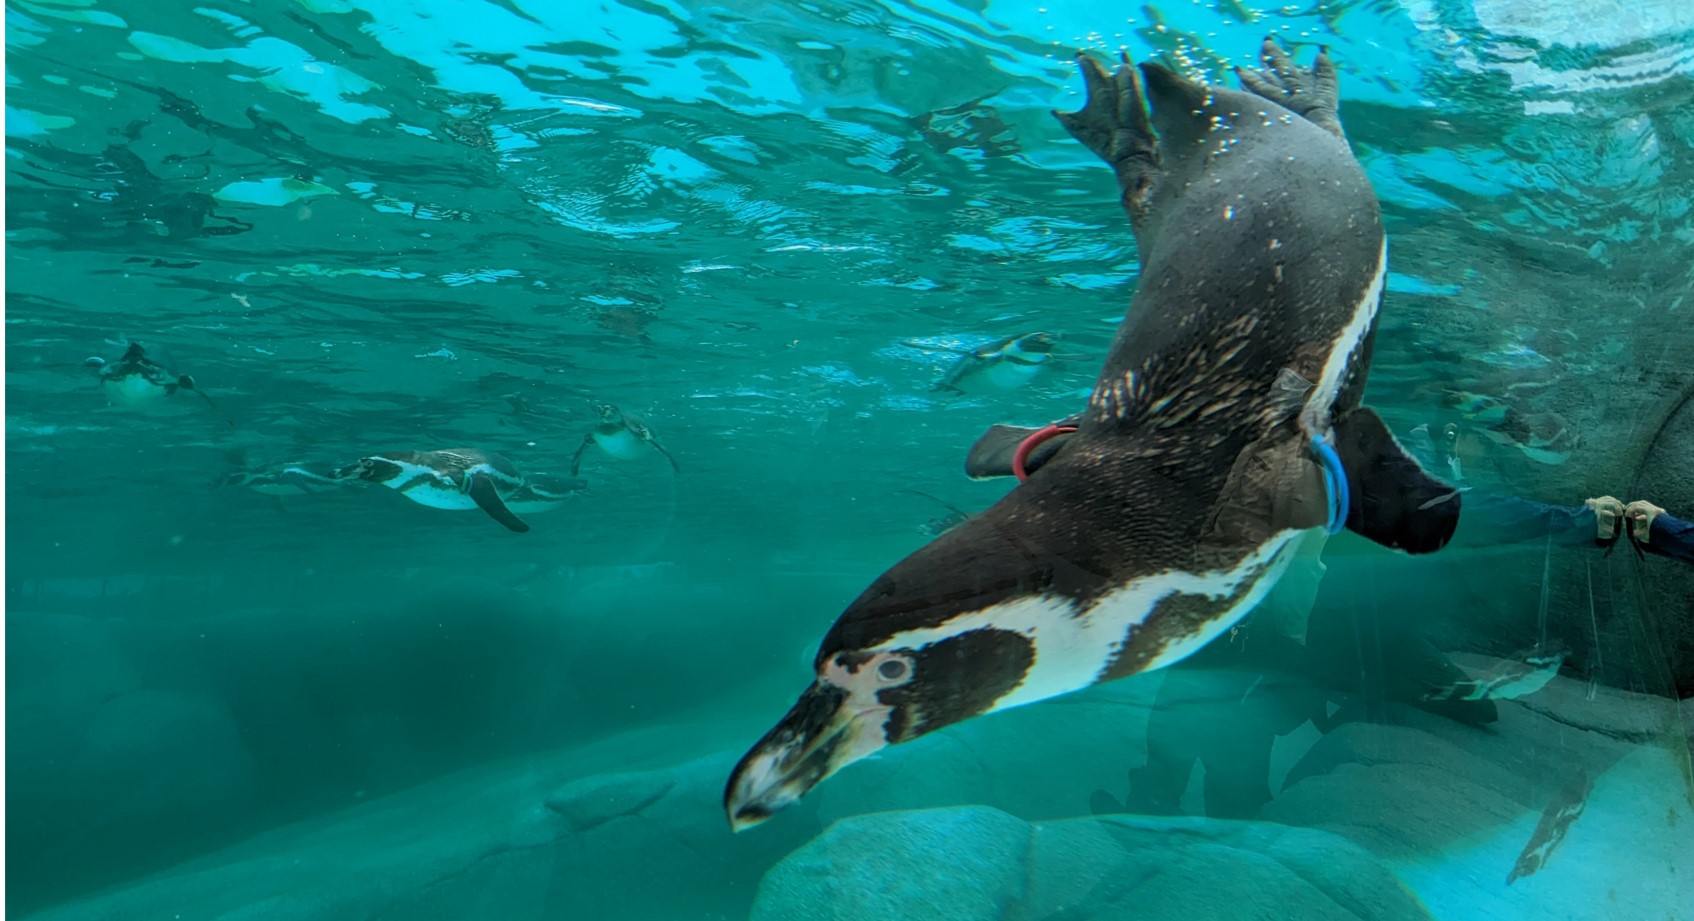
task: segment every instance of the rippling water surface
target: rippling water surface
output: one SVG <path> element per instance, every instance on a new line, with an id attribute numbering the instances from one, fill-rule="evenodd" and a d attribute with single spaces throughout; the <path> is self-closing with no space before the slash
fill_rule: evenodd
<path id="1" fill-rule="evenodd" d="M 523 847 L 475 824 L 509 802 L 456 812 L 415 791 L 477 764 L 530 764 L 462 787 L 489 792 L 613 778 L 582 802 L 647 802 L 618 771 L 659 771 L 745 747 L 809 679 L 811 650 L 843 605 L 955 507 L 974 512 L 1006 490 L 960 477 L 962 451 L 991 422 L 1041 423 L 1073 413 L 1086 396 L 1137 279 L 1138 261 L 1111 175 L 1048 114 L 1081 105 L 1074 49 L 1155 58 L 1219 82 L 1275 34 L 1305 56 L 1325 44 L 1342 72 L 1343 122 L 1385 210 L 1391 268 L 1369 397 L 1400 435 L 1453 423 L 1471 484 L 1567 505 L 1607 492 L 1692 510 L 1694 361 L 1694 8 L 1680 0 L 1260 2 L 541 2 L 537 0 L 7 0 L 6 233 L 9 902 L 16 911 L 69 902 L 67 917 L 419 917 L 437 878 L 372 863 L 355 877 L 396 879 L 388 892 L 335 902 L 319 890 L 358 888 L 332 872 L 414 840 L 486 837 L 495 852 Z M 1646 695 L 1694 694 L 1693 580 L 1625 558 L 1543 552 L 1409 571 L 1347 537 L 1331 545 L 1329 606 L 1425 624 L 1445 651 L 1502 656 L 1568 621 L 1583 638 L 1559 681 Z M 874 810 L 986 802 L 1033 821 L 1089 814 L 1090 783 L 1052 774 L 1019 753 L 986 793 L 999 755 L 891 800 L 838 799 L 704 870 L 672 851 L 717 852 L 722 762 L 673 786 L 687 821 L 652 818 L 623 845 L 591 843 L 536 872 L 488 873 L 443 917 L 745 917 L 762 872 L 833 818 Z M 514 536 L 479 514 L 435 511 L 380 490 L 275 497 L 214 481 L 287 463 L 344 464 L 379 450 L 477 446 L 534 472 L 566 475 L 601 402 L 638 414 L 677 460 L 583 455 L 584 492 Z M 1545 879 L 1442 904 L 1435 879 L 1492 846 L 1506 863 L 1480 871 L 1496 887 L 1564 776 L 1559 755 L 1538 751 L 1505 771 L 1550 785 L 1465 806 L 1478 825 L 1416 842 L 1381 828 L 1355 835 L 1440 917 L 1607 917 L 1600 877 L 1574 870 L 1556 895 Z M 1060 337 L 1056 359 L 1026 390 L 962 397 L 932 389 L 963 349 L 1037 329 Z M 133 339 L 197 384 L 146 411 L 109 404 L 84 359 L 115 359 Z M 1093 693 L 960 745 L 1072 752 L 1115 784 L 1145 753 L 1040 742 L 1041 716 L 1118 698 Z M 269 848 L 320 862 L 324 875 L 266 884 L 168 869 L 194 857 L 233 867 Z M 1605 736 L 1650 746 L 1671 724 L 1631 715 Z M 1641 807 L 1658 824 L 1694 828 L 1684 796 Z M 1090 918 L 1075 895 L 1016 917 Z M 1143 696 L 1123 724 L 1145 723 L 1155 677 L 1111 693 Z M 1273 803 L 1259 819 L 1337 829 L 1325 823 Z M 578 816 L 554 796 L 581 835 L 633 819 Z M 866 770 L 900 785 L 901 748 Z M 1657 910 L 1669 881 L 1626 892 Z M 357 810 L 389 794 L 405 797 L 374 819 Z M 1605 847 L 1570 839 L 1578 865 Z"/>

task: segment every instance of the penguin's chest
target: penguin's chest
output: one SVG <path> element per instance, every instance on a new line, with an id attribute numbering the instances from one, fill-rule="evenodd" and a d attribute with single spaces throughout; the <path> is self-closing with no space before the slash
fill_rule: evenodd
<path id="1" fill-rule="evenodd" d="M 379 481 L 383 485 L 399 492 L 412 501 L 427 507 L 446 510 L 469 510 L 478 506 L 462 487 L 462 482 L 459 478 L 431 467 L 408 463 L 395 463 L 396 473 L 388 479 Z"/>
<path id="2" fill-rule="evenodd" d="M 103 389 L 109 400 L 116 404 L 129 405 L 136 405 L 152 403 L 162 399 L 168 395 L 167 389 L 160 383 L 150 379 L 144 374 L 135 373 L 113 378 L 108 378 L 103 381 Z"/>
<path id="3" fill-rule="evenodd" d="M 622 459 L 632 459 L 642 454 L 645 444 L 627 429 L 619 429 L 612 433 L 597 431 L 592 434 L 596 444 L 609 455 Z"/>
<path id="4" fill-rule="evenodd" d="M 1538 668 L 1536 663 L 1525 664 L 1522 668 L 1500 674 L 1482 685 L 1480 696 L 1493 699 L 1512 700 L 1532 694 L 1542 689 L 1556 676 L 1560 665 L 1559 661 L 1540 664 Z"/>
<path id="5" fill-rule="evenodd" d="M 473 499 L 455 485 L 438 481 L 427 481 L 413 484 L 399 490 L 410 500 L 426 507 L 447 510 L 469 510 L 477 507 Z"/>
<path id="6" fill-rule="evenodd" d="M 967 376 L 970 382 L 977 385 L 978 390 L 1001 391 L 1021 389 L 1031 383 L 1045 362 L 1044 358 L 1019 357 L 1015 358 L 1003 356 L 985 362 L 977 374 Z"/>

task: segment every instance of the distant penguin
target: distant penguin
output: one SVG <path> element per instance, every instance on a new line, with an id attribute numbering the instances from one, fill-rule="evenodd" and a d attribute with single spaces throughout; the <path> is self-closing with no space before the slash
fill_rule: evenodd
<path id="1" fill-rule="evenodd" d="M 794 803 L 846 764 L 982 714 L 1017 707 L 1179 662 L 1238 624 L 1280 581 L 1308 533 L 1345 527 L 1390 548 L 1427 554 L 1447 544 L 1458 522 L 1460 493 L 1429 476 L 1403 451 L 1376 414 L 1361 405 L 1386 274 L 1386 244 L 1378 202 L 1336 119 L 1337 76 L 1326 54 L 1310 72 L 1296 70 L 1278 46 L 1265 40 L 1265 71 L 1242 80 L 1250 92 L 1200 85 L 1156 64 L 1108 72 L 1090 56 L 1077 55 L 1089 95 L 1082 111 L 1057 116 L 1070 132 L 1112 166 L 1142 261 L 1139 284 L 1075 431 L 1033 472 L 1027 468 L 1035 441 L 1059 432 L 1051 425 L 1018 445 L 1010 459 L 1023 480 L 998 502 L 895 564 L 849 605 L 819 644 L 813 683 L 735 766 L 723 793 L 732 830 L 754 826 Z"/>
<path id="2" fill-rule="evenodd" d="M 1002 339 L 964 353 L 932 390 L 962 394 L 977 394 L 1016 390 L 1028 385 L 1050 359 L 1054 344 L 1054 338 L 1046 332 L 1035 332 Z"/>
<path id="3" fill-rule="evenodd" d="M 269 470 L 238 469 L 214 478 L 213 486 L 243 488 L 265 495 L 276 496 L 292 496 L 323 493 L 346 488 L 348 481 L 336 477 L 333 471 L 318 471 L 301 464 L 288 464 Z"/>
<path id="4" fill-rule="evenodd" d="M 148 355 L 145 349 L 139 342 L 131 341 L 120 358 L 112 362 L 97 356 L 85 360 L 84 365 L 95 373 L 108 400 L 115 405 L 135 407 L 156 403 L 181 391 L 194 391 L 216 411 L 216 405 L 208 395 L 198 389 L 190 375 L 175 373 Z"/>
<path id="5" fill-rule="evenodd" d="M 648 450 L 656 450 L 668 460 L 675 471 L 680 472 L 680 467 L 674 456 L 669 453 L 652 432 L 639 418 L 625 413 L 613 404 L 599 404 L 596 408 L 599 421 L 594 430 L 585 436 L 572 460 L 571 471 L 573 476 L 579 474 L 582 456 L 590 446 L 596 446 L 615 458 L 630 459 L 641 456 Z"/>
<path id="6" fill-rule="evenodd" d="M 1593 780 L 1586 768 L 1578 766 L 1567 782 L 1550 798 L 1532 834 L 1506 878 L 1507 886 L 1544 868 L 1551 856 L 1583 813 L 1593 789 Z"/>
<path id="7" fill-rule="evenodd" d="M 537 476 L 526 477 L 524 485 L 504 498 L 507 506 L 515 513 L 528 514 L 555 509 L 581 492 L 586 488 L 586 482 L 579 478 L 558 478 Z"/>
<path id="8" fill-rule="evenodd" d="M 498 454 L 470 449 L 390 452 L 368 456 L 334 474 L 334 478 L 376 483 L 396 490 L 413 501 L 432 508 L 451 510 L 481 509 L 509 530 L 522 533 L 530 530 L 529 525 L 519 518 L 507 502 L 514 499 L 522 502 L 541 501 L 540 497 L 514 463 Z"/>
<path id="9" fill-rule="evenodd" d="M 1539 692 L 1557 675 L 1569 653 L 1561 648 L 1538 648 L 1517 654 L 1501 662 L 1486 674 L 1426 690 L 1422 699 L 1426 701 L 1460 700 L 1465 701 L 1518 699 Z"/>

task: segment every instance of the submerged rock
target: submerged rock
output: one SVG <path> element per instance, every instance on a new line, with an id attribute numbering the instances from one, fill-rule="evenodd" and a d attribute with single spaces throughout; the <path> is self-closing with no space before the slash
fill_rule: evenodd
<path id="1" fill-rule="evenodd" d="M 1070 921 L 1140 921 L 1150 918 L 1428 919 L 1429 915 L 1391 873 L 1360 847 L 1327 832 L 1248 822 L 1115 816 L 1031 824 L 989 807 L 965 807 L 867 815 L 843 820 L 775 866 L 761 881 L 752 916 L 755 921 L 807 918 L 816 921 Z"/>
<path id="2" fill-rule="evenodd" d="M 731 835 L 718 802 L 723 778 L 734 761 L 732 752 L 667 766 L 663 754 L 711 737 L 689 726 L 633 733 L 539 757 L 478 767 L 330 815 L 279 829 L 101 896 L 68 903 L 30 917 L 40 921 L 142 921 L 173 919 L 333 921 L 349 918 L 381 919 L 670 918 L 744 918 L 760 873 L 816 830 L 816 824 L 798 822 L 757 835 Z"/>

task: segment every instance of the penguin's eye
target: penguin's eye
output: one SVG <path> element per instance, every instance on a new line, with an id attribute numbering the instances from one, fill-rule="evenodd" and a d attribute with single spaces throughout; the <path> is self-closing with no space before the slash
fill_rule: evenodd
<path id="1" fill-rule="evenodd" d="M 877 671 L 880 678 L 886 681 L 897 681 L 905 678 L 909 671 L 909 666 L 905 661 L 897 659 L 888 659 L 879 664 Z"/>

